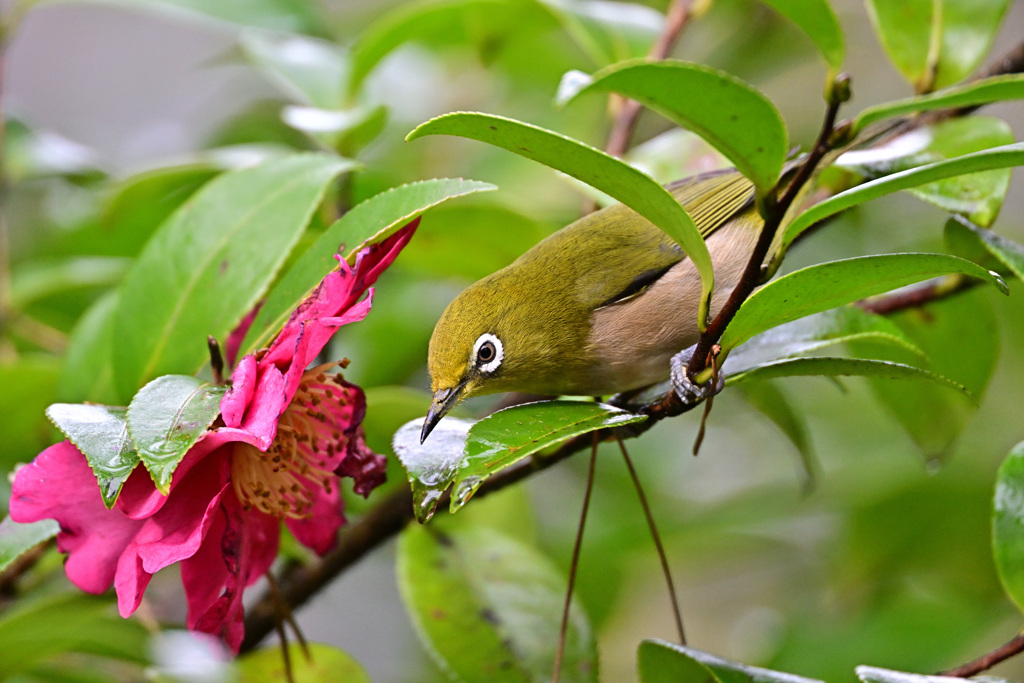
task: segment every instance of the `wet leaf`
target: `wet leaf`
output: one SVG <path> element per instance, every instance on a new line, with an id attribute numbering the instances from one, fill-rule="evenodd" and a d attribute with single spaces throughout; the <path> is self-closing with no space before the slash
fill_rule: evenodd
<path id="1" fill-rule="evenodd" d="M 128 407 L 126 415 L 128 429 L 138 451 L 138 456 L 149 472 L 158 490 L 165 495 L 169 492 L 172 476 L 177 466 L 188 451 L 201 437 L 220 413 L 220 400 L 226 392 L 226 387 L 211 384 L 195 377 L 180 375 L 166 375 L 150 382 L 137 393 Z"/>
<path id="2" fill-rule="evenodd" d="M 49 519 L 25 524 L 15 522 L 9 517 L 5 517 L 0 523 L 0 573 L 21 555 L 41 543 L 56 536 L 60 529 L 56 520 Z"/>
<path id="3" fill-rule="evenodd" d="M 550 562 L 533 547 L 482 524 L 458 524 L 459 518 L 446 518 L 428 526 L 408 525 L 399 539 L 397 569 L 400 592 L 417 631 L 429 654 L 452 679 L 472 683 L 489 683 L 541 681 L 551 679 L 566 582 Z M 593 634 L 583 610 L 574 602 L 571 611 L 561 681 L 597 681 L 597 658 Z"/>
<path id="4" fill-rule="evenodd" d="M 107 507 L 111 508 L 116 501 L 122 486 L 140 460 L 138 451 L 130 436 L 126 419 L 126 408 L 91 404 L 58 404 L 50 405 L 45 414 L 85 456 L 98 481 L 101 494 Z"/>
<path id="5" fill-rule="evenodd" d="M 612 428 L 644 421 L 647 417 L 599 403 L 560 400 L 522 404 L 493 413 L 471 426 L 465 445 L 464 456 L 458 467 L 451 499 L 451 511 L 455 512 L 464 505 L 486 479 L 494 473 L 539 451 L 572 437 L 601 429 Z"/>
<path id="6" fill-rule="evenodd" d="M 814 265 L 788 274 L 769 283 L 754 293 L 742 306 L 722 336 L 721 346 L 728 351 L 754 336 L 777 326 L 803 317 L 931 278 L 952 273 L 959 273 L 987 281 L 1008 294 L 1006 284 L 998 276 L 967 260 L 943 254 L 904 253 L 859 257 Z"/>
<path id="7" fill-rule="evenodd" d="M 596 73 L 588 84 L 576 93 L 576 97 L 590 91 L 610 91 L 634 99 L 664 115 L 678 125 L 697 133 L 728 158 L 737 169 L 751 180 L 762 195 L 774 186 L 779 176 L 787 151 L 787 135 L 785 126 L 778 111 L 768 99 L 751 86 L 728 74 L 702 65 L 668 60 L 659 62 L 633 61 L 618 64 Z"/>
<path id="8" fill-rule="evenodd" d="M 439 422 L 424 443 L 420 444 L 420 436 L 424 418 L 418 418 L 405 424 L 395 433 L 392 446 L 408 477 L 412 490 L 415 515 L 421 524 L 426 523 L 433 514 L 439 499 L 453 482 L 463 459 L 464 446 L 473 421 L 447 416 Z"/>
<path id="9" fill-rule="evenodd" d="M 952 217 L 946 224 L 947 231 L 956 231 L 968 233 L 972 236 L 993 256 L 1015 275 L 1018 279 L 1024 279 L 1024 246 L 992 231 L 977 226 L 958 217 Z"/>

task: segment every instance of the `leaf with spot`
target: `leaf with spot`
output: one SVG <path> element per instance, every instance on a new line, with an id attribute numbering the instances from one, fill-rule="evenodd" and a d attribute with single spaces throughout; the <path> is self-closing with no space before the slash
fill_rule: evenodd
<path id="1" fill-rule="evenodd" d="M 113 506 L 125 481 L 140 461 L 139 455 L 129 433 L 126 417 L 126 408 L 91 404 L 58 404 L 50 405 L 46 412 L 47 417 L 85 456 L 98 481 L 101 494 L 105 504 L 109 509 Z"/>
<path id="2" fill-rule="evenodd" d="M 461 517 L 440 519 L 428 526 L 408 525 L 399 537 L 396 569 L 401 596 L 417 632 L 426 649 L 450 679 L 473 683 L 500 683 L 551 680 L 566 582 L 548 559 L 534 547 L 483 524 L 461 524 Z M 594 637 L 587 618 L 575 600 L 571 607 L 561 681 L 582 682 L 597 681 L 597 658 Z"/>
<path id="3" fill-rule="evenodd" d="M 559 400 L 523 404 L 496 412 L 479 421 L 470 428 L 465 444 L 464 455 L 456 473 L 451 501 L 451 511 L 455 512 L 464 505 L 486 479 L 496 472 L 548 447 L 570 438 L 601 429 L 608 429 L 644 421 L 647 417 L 604 404 L 588 402 Z"/>
<path id="4" fill-rule="evenodd" d="M 126 276 L 120 291 L 120 301 L 114 324 L 116 344 L 114 359 L 114 380 L 122 400 L 133 395 L 139 386 L 159 375 L 172 373 L 193 374 L 208 358 L 207 336 L 224 339 L 256 303 L 292 250 L 329 185 L 339 173 L 357 166 L 355 162 L 322 154 L 296 154 L 274 159 L 250 169 L 222 174 L 202 187 L 158 229 Z"/>
<path id="5" fill-rule="evenodd" d="M 165 495 L 169 492 L 174 471 L 190 448 L 200 439 L 220 413 L 220 400 L 226 392 L 226 387 L 211 384 L 195 377 L 180 375 L 166 375 L 150 382 L 137 393 L 127 409 L 127 426 L 138 452 L 138 456 L 150 474 L 158 490 Z"/>

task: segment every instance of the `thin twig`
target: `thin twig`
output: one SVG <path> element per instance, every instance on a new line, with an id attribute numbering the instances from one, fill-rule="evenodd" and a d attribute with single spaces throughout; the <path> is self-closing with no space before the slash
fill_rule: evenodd
<path id="1" fill-rule="evenodd" d="M 598 445 L 598 436 L 595 431 L 592 440 L 592 447 L 584 496 L 577 533 L 572 552 L 568 581 L 562 615 L 558 645 L 556 650 L 552 683 L 558 683 L 560 677 L 568 628 L 570 610 L 575 584 L 586 519 L 588 514 L 595 476 Z"/>
<path id="2" fill-rule="evenodd" d="M 663 61 L 671 52 L 689 21 L 690 17 L 690 0 L 674 0 L 667 11 L 665 28 L 648 52 L 648 59 L 652 61 Z M 611 155 L 620 157 L 627 151 L 642 108 L 641 103 L 631 99 L 624 99 L 608 138 L 606 152 Z"/>
<path id="3" fill-rule="evenodd" d="M 624 442 L 620 436 L 616 434 L 616 440 L 619 446 L 636 491 L 658 554 L 663 574 L 669 594 L 677 629 L 680 644 L 685 645 L 686 641 L 681 612 L 678 599 L 664 547 L 646 496 L 633 463 L 629 455 Z"/>
<path id="4" fill-rule="evenodd" d="M 1024 633 L 1020 633 L 1008 642 L 992 651 L 981 656 L 974 660 L 954 668 L 942 672 L 938 675 L 951 677 L 964 678 L 974 676 L 1014 656 L 1024 652 Z"/>

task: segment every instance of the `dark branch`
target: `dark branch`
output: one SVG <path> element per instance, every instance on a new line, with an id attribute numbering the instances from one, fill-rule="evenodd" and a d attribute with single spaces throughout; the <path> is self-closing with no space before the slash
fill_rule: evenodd
<path id="1" fill-rule="evenodd" d="M 1024 633 L 1021 633 L 1005 644 L 988 653 L 972 661 L 957 667 L 942 672 L 938 675 L 960 678 L 966 678 L 974 676 L 989 669 L 997 664 L 1023 652 L 1024 652 Z"/>

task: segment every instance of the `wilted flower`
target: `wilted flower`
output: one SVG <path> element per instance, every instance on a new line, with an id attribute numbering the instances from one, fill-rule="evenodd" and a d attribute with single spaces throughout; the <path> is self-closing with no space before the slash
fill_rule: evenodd
<path id="1" fill-rule="evenodd" d="M 360 252 L 354 269 L 339 258 L 341 269 L 328 274 L 314 292 L 298 306 L 273 344 L 258 353 L 242 358 L 232 373 L 231 387 L 221 401 L 221 416 L 184 457 L 174 473 L 168 495 L 160 494 L 145 468 L 138 467 L 127 480 L 113 510 L 104 508 L 97 482 L 81 452 L 68 441 L 53 445 L 16 473 L 9 514 L 21 523 L 54 517 L 59 523 L 58 548 L 69 555 L 65 570 L 70 580 L 85 591 L 99 593 L 114 585 L 122 617 L 134 613 L 154 572 L 179 561 L 188 607 L 188 628 L 218 635 L 236 652 L 243 638 L 242 592 L 268 570 L 277 553 L 282 520 L 300 542 L 321 554 L 331 550 L 344 519 L 338 477 L 352 476 L 356 492 L 366 495 L 384 479 L 384 458 L 368 450 L 360 424 L 366 411 L 363 390 L 330 372 L 338 362 L 307 369 L 339 327 L 366 317 L 373 295 L 362 296 L 411 238 L 416 222 L 389 238 Z"/>

